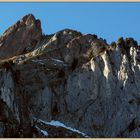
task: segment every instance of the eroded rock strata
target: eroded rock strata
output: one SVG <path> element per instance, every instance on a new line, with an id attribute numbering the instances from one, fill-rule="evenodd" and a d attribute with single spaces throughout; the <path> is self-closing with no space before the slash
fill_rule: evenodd
<path id="1" fill-rule="evenodd" d="M 31 14 L 24 17 L 15 24 L 6 30 L 0 38 L 0 121 L 0 137 L 140 137 L 140 54 L 140 47 L 133 38 L 120 39 L 116 42 L 109 44 L 103 39 L 91 34 L 84 35 L 79 32 L 68 29 L 65 29 L 51 35 L 42 35 L 41 21 L 37 19 Z"/>

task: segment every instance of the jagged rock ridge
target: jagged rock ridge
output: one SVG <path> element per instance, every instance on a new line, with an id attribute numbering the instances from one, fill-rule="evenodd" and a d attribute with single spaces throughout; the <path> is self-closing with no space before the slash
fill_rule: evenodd
<path id="1" fill-rule="evenodd" d="M 106 41 L 91 34 L 84 35 L 79 32 L 68 29 L 63 30 L 51 35 L 42 35 L 41 22 L 31 14 L 24 17 L 4 32 L 4 33 L 0 38 L 0 108 L 0 137 L 140 137 L 140 88 L 139 84 L 140 80 L 140 48 L 137 43 L 133 38 L 119 39 L 117 43 L 113 42 L 110 46 Z M 59 126 L 52 125 L 48 122 L 61 122 Z M 42 122 L 38 120 L 43 120 Z"/>

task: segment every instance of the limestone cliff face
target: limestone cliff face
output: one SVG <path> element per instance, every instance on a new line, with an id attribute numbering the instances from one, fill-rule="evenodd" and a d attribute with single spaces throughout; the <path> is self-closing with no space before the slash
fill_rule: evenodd
<path id="1" fill-rule="evenodd" d="M 95 35 L 88 34 L 84 35 L 79 32 L 68 29 L 63 30 L 51 35 L 42 35 L 41 26 L 40 21 L 35 19 L 34 15 L 30 14 L 24 17 L 14 25 L 4 32 L 4 33 L 0 38 L 0 110 L 0 137 L 140 137 L 140 52 L 140 47 L 134 39 L 130 38 L 124 39 L 120 38 L 117 43 L 107 44 L 105 40 L 99 38 Z"/>

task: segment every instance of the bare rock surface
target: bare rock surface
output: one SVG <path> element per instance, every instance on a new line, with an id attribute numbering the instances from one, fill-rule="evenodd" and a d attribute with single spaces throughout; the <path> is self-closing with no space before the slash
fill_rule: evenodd
<path id="1" fill-rule="evenodd" d="M 120 39 L 115 43 L 109 44 L 103 39 L 91 34 L 84 35 L 77 31 L 69 29 L 65 29 L 51 35 L 42 35 L 41 24 L 40 20 L 37 20 L 31 13 L 25 16 L 15 24 L 6 30 L 0 38 L 0 121 L 0 137 L 85 137 L 140 137 L 140 84 L 140 47 L 133 38 Z M 57 122 L 52 125 L 52 122 Z"/>
<path id="2" fill-rule="evenodd" d="M 15 24 L 7 29 L 0 38 L 0 58 L 3 59 L 8 58 L 13 56 L 23 54 L 21 53 L 26 53 L 34 49 L 34 48 L 36 44 L 41 38 L 42 33 L 41 28 L 41 24 L 40 20 L 36 20 L 34 16 L 31 14 L 25 16 Z"/>

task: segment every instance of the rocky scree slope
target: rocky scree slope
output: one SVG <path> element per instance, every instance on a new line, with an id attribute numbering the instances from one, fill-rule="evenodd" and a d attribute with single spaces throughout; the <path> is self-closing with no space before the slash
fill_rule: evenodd
<path id="1" fill-rule="evenodd" d="M 40 20 L 36 19 L 31 13 L 25 16 L 15 24 L 6 30 L 0 38 L 0 121 L 0 137 L 140 137 L 140 52 L 140 47 L 133 38 L 119 39 L 116 43 L 114 42 L 110 45 L 104 40 L 95 35 L 89 34 L 84 35 L 79 32 L 68 29 L 65 29 L 51 35 L 43 35 L 42 33 Z"/>

